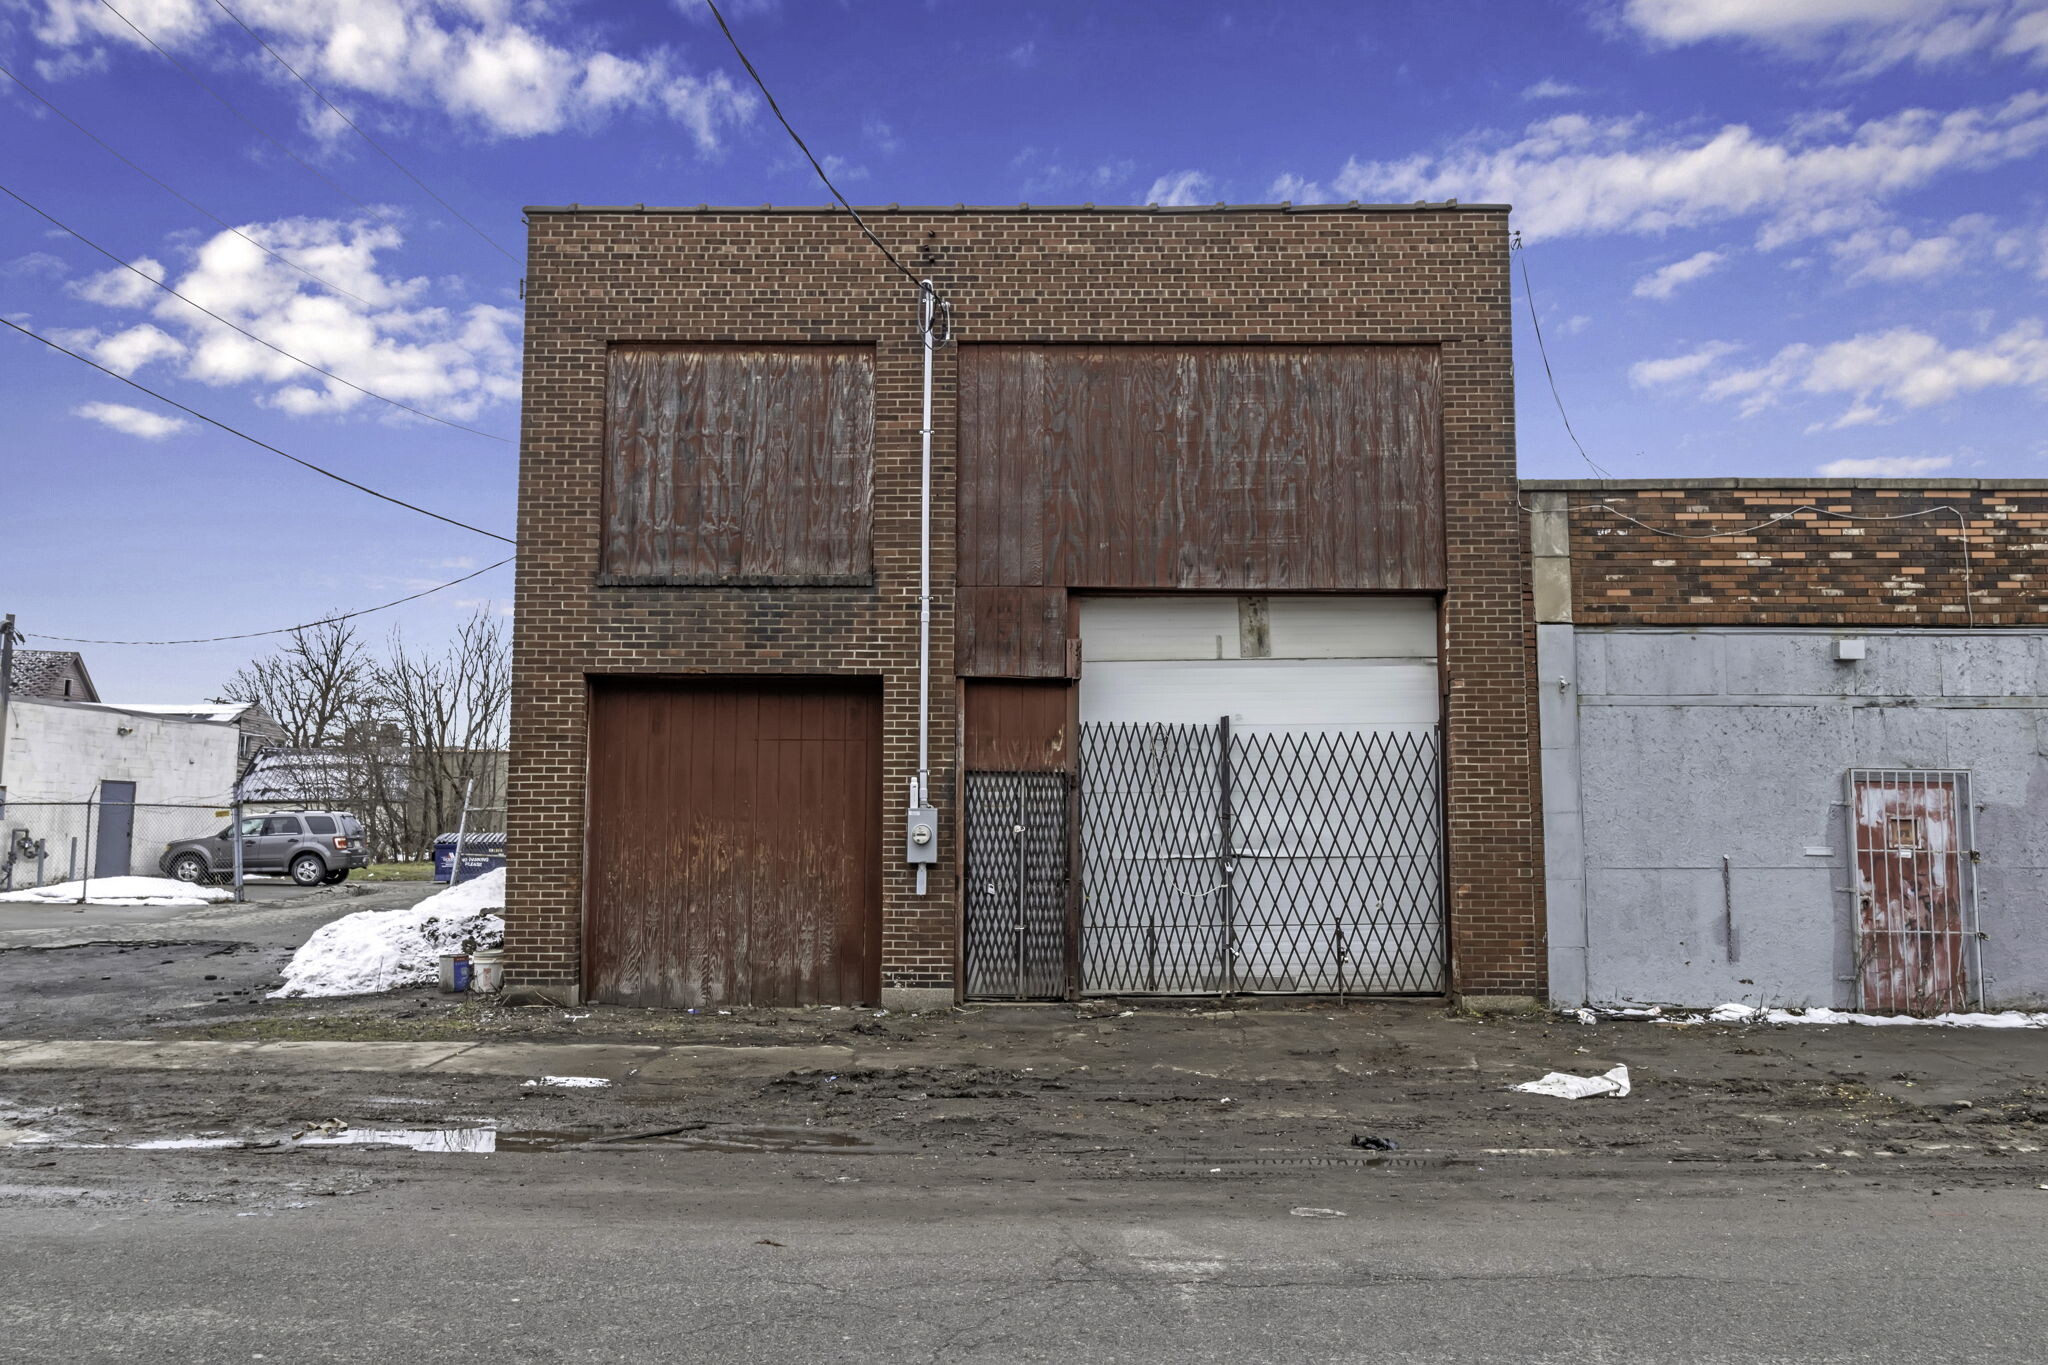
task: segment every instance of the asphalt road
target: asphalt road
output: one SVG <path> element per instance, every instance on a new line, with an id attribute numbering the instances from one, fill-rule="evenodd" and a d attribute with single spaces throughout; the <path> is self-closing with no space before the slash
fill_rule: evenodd
<path id="1" fill-rule="evenodd" d="M 9 1208 L 0 1255 L 0 1360 L 28 1360 L 985 1361 L 1788 1362 L 2040 1360 L 2048 1329 L 2040 1244 L 2048 1223 L 2048 1191 L 1943 1193 L 1706 1177 L 1690 1183 L 1571 1180 L 1480 1171 L 1418 1183 L 1401 1174 L 1342 1172 L 1257 1180 L 1041 1181 L 1027 1168 L 960 1182 L 925 1164 L 881 1159 L 617 1155 L 415 1156 L 359 1152 L 318 1167 L 313 1185 L 248 1205 L 93 1210 L 90 1190 L 75 1208 Z M 210 1160 L 203 1152 L 154 1155 L 162 1173 Z M 409 1167 L 401 1184 L 378 1183 L 393 1163 Z"/>
<path id="2" fill-rule="evenodd" d="M 248 885 L 248 901 L 193 908 L 0 904 L 0 1037 L 85 1038 L 144 1036 L 162 1025 L 201 1021 L 209 1014 L 259 1003 L 297 947 L 320 925 L 354 911 L 409 905 L 441 888 L 431 883 L 347 884 L 340 887 L 303 888 L 282 881 Z"/>

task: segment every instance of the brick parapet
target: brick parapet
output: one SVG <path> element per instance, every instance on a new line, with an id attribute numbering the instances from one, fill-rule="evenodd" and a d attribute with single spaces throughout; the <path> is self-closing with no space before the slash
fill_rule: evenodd
<path id="1" fill-rule="evenodd" d="M 1568 505 L 1573 621 L 1585 625 L 1728 625 L 1889 627 L 2042 626 L 2048 617 L 2048 481 L 1787 480 L 1720 479 L 1685 481 L 1527 481 L 1523 492 L 1563 494 Z"/>

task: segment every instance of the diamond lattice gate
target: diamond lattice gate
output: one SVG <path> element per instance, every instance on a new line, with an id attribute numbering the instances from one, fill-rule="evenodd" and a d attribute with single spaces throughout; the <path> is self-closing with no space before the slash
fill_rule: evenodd
<path id="1" fill-rule="evenodd" d="M 1084 994 L 1351 993 L 1437 993 L 1445 979 L 1439 741 L 1434 727 L 1357 728 L 1238 727 L 1215 725 L 1097 723 L 1080 726 L 1081 934 L 1078 977 Z"/>
<path id="2" fill-rule="evenodd" d="M 965 958 L 967 995 L 983 999 L 1058 999 L 1068 992 L 1068 778 L 1060 772 L 970 771 L 965 774 Z"/>

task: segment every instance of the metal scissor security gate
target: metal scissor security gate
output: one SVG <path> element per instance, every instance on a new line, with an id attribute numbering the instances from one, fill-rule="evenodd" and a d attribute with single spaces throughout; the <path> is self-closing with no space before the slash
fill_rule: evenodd
<path id="1" fill-rule="evenodd" d="M 1068 789 L 1066 775 L 1056 772 L 969 771 L 965 775 L 965 874 L 967 889 L 965 936 L 967 993 L 974 998 L 1058 999 L 1067 994 L 1067 943 Z"/>
<path id="2" fill-rule="evenodd" d="M 1226 720 L 1215 725 L 1095 723 L 1079 727 L 1082 886 L 1080 976 L 1082 993 L 1436 993 L 1445 979 L 1439 734 L 1426 727 L 1234 731 Z"/>

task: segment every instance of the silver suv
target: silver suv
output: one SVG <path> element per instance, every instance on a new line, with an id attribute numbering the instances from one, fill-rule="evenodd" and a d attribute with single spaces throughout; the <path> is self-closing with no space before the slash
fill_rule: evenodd
<path id="1" fill-rule="evenodd" d="M 300 886 L 342 883 L 353 869 L 369 866 L 369 851 L 361 824 L 347 812 L 299 811 L 246 816 L 241 821 L 242 864 L 245 873 L 287 874 Z M 234 829 L 232 825 L 213 836 L 168 843 L 158 863 L 164 874 L 186 882 L 207 882 L 232 877 L 234 862 Z"/>

